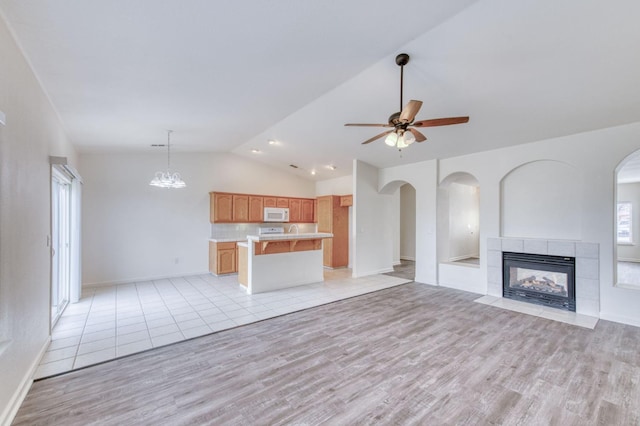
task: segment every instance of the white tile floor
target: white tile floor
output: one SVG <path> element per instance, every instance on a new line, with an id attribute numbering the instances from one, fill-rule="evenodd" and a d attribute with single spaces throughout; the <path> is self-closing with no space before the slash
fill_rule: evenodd
<path id="1" fill-rule="evenodd" d="M 504 309 L 526 314 L 587 328 L 594 329 L 599 319 L 595 317 L 585 315 L 550 307 L 523 302 L 505 298 L 486 295 L 476 299 L 475 302 L 485 304 Z"/>
<path id="2" fill-rule="evenodd" d="M 217 277 L 209 274 L 101 287 L 83 290 L 83 297 L 78 303 L 69 305 L 52 331 L 52 341 L 37 370 L 34 378 L 46 377 L 134 353 L 222 330 L 402 284 L 410 280 L 384 275 L 376 275 L 353 279 L 349 269 L 326 270 L 324 282 L 248 296 L 237 283 L 237 275 Z"/>

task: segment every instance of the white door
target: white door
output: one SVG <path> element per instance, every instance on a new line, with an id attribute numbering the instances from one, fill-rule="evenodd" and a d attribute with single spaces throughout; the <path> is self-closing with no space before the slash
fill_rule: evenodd
<path id="1" fill-rule="evenodd" d="M 53 327 L 69 302 L 70 289 L 71 285 L 70 250 L 71 228 L 70 224 L 71 180 L 66 176 L 54 168 L 52 172 L 51 216 L 52 226 L 51 252 L 52 256 L 51 301 L 51 323 Z"/>

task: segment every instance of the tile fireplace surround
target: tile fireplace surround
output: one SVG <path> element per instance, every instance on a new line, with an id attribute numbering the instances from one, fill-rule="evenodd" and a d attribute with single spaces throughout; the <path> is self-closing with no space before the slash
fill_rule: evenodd
<path id="1" fill-rule="evenodd" d="M 575 257 L 575 280 L 576 302 L 576 313 L 595 317 L 599 317 L 599 243 L 592 243 L 536 239 L 493 238 L 487 238 L 487 263 L 488 295 L 502 297 L 502 252 L 528 253 L 533 254 Z"/>

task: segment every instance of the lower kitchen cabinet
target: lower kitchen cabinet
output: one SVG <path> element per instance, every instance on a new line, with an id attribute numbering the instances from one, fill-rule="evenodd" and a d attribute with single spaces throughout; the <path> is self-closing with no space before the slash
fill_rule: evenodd
<path id="1" fill-rule="evenodd" d="M 237 272 L 237 267 L 236 254 L 237 256 L 236 242 L 215 242 L 209 241 L 209 271 L 212 273 L 217 275 L 235 273 Z"/>

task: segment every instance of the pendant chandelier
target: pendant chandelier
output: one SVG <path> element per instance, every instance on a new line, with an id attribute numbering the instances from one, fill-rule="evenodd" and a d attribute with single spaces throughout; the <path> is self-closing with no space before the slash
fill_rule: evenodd
<path id="1" fill-rule="evenodd" d="M 149 185 L 162 188 L 182 188 L 186 187 L 186 183 L 182 180 L 180 174 L 176 172 L 171 172 L 170 161 L 170 137 L 172 130 L 168 130 L 167 151 L 167 168 L 165 172 L 160 171 L 156 172 L 155 177 L 150 181 Z M 161 145 L 152 145 L 155 146 L 163 146 Z"/>

